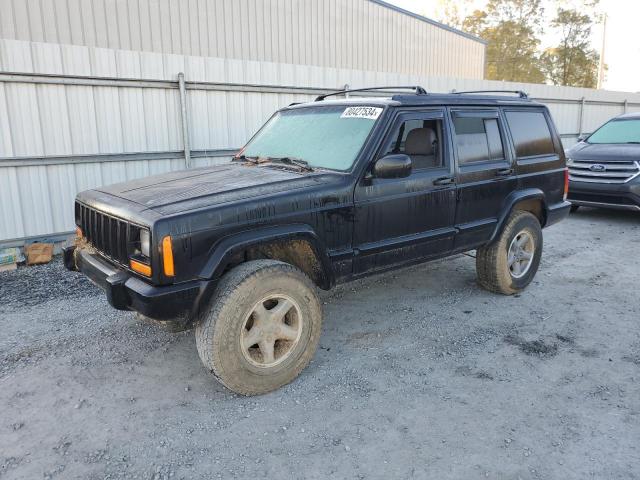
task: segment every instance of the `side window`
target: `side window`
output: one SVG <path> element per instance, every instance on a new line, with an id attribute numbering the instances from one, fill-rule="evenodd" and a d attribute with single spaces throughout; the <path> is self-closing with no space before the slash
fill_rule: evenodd
<path id="1" fill-rule="evenodd" d="M 469 116 L 471 117 L 457 116 L 454 113 L 453 122 L 455 131 L 456 143 L 459 164 L 463 165 L 476 162 L 501 160 L 505 158 L 504 154 L 503 145 L 497 118 L 484 118 L 480 116 Z"/>
<path id="2" fill-rule="evenodd" d="M 543 113 L 539 111 L 505 111 L 506 116 L 515 146 L 516 156 L 519 158 L 544 155 L 550 155 L 556 153 L 547 121 Z"/>
<path id="3" fill-rule="evenodd" d="M 433 168 L 439 168 L 444 166 L 442 150 L 442 121 L 438 119 L 409 119 L 401 122 L 396 126 L 384 151 L 384 155 L 399 153 L 408 155 L 412 160 L 413 170 L 419 170 Z"/>

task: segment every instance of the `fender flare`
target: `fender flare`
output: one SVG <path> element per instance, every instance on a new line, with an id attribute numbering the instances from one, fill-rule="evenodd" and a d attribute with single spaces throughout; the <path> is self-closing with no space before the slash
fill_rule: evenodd
<path id="1" fill-rule="evenodd" d="M 544 227 L 548 216 L 548 207 L 544 193 L 541 189 L 535 188 L 526 188 L 528 189 L 518 190 L 513 192 L 506 197 L 495 229 L 490 239 L 487 243 L 492 243 L 502 232 L 509 217 L 513 211 L 516 204 L 523 201 L 530 200 L 539 200 L 542 205 L 543 218 L 541 223 L 541 227 Z"/>
<path id="2" fill-rule="evenodd" d="M 311 226 L 304 224 L 291 224 L 286 225 L 263 227 L 239 232 L 222 238 L 212 246 L 207 262 L 201 271 L 200 278 L 208 280 L 219 280 L 235 254 L 253 246 L 280 241 L 300 240 L 308 242 L 312 249 L 321 268 L 320 277 L 318 283 L 321 288 L 328 289 L 334 284 L 334 277 L 330 259 L 326 248 Z"/>

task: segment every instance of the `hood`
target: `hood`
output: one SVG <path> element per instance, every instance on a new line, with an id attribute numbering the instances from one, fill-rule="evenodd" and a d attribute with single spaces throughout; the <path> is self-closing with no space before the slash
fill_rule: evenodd
<path id="1" fill-rule="evenodd" d="M 166 215 L 209 206 L 269 195 L 276 193 L 309 187 L 329 182 L 340 175 L 323 172 L 302 173 L 284 168 L 261 166 L 250 166 L 239 163 L 230 163 L 216 166 L 167 173 L 102 187 L 96 190 L 137 204 L 161 214 Z"/>
<path id="2" fill-rule="evenodd" d="M 636 144 L 591 144 L 584 142 L 577 144 L 567 151 L 567 156 L 575 160 L 613 161 L 640 161 L 640 145 Z"/>

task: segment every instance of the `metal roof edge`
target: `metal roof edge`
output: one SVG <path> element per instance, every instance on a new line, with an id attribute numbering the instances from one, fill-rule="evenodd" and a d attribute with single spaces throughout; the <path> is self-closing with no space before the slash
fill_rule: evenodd
<path id="1" fill-rule="evenodd" d="M 489 44 L 486 40 L 450 26 L 429 18 L 394 5 L 382 0 L 368 0 L 371 2 L 403 14 L 410 16 L 414 18 L 465 37 L 485 45 Z"/>

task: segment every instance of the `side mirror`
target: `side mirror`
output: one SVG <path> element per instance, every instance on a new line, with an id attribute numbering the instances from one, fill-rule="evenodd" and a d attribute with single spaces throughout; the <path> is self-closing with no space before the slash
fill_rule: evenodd
<path id="1" fill-rule="evenodd" d="M 587 136 L 588 135 L 580 135 L 579 137 L 578 135 L 577 142 L 579 143 L 584 142 L 586 140 Z"/>
<path id="2" fill-rule="evenodd" d="M 410 156 L 403 154 L 391 154 L 377 160 L 374 165 L 372 171 L 372 175 L 377 178 L 403 178 L 409 176 L 412 170 L 412 162 Z"/>

